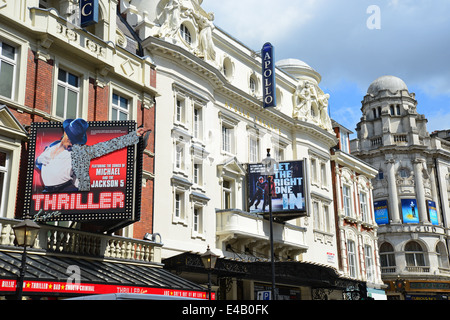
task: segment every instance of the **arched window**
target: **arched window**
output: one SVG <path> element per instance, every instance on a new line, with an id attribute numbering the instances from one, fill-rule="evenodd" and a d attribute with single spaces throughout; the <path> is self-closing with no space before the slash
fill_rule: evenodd
<path id="1" fill-rule="evenodd" d="M 420 244 L 414 241 L 410 241 L 412 242 L 407 243 L 405 247 L 405 255 L 407 266 L 426 266 L 425 259 L 425 255 L 423 249 Z"/>
<path id="2" fill-rule="evenodd" d="M 389 243 L 388 244 L 387 242 L 382 244 L 379 251 L 381 263 L 381 267 L 384 268 L 395 267 L 396 265 L 394 250 L 393 246 Z"/>
<path id="3" fill-rule="evenodd" d="M 183 40 L 185 40 L 190 46 L 192 43 L 192 39 L 191 34 L 188 28 L 185 24 L 182 24 L 180 28 L 180 32 Z"/>
<path id="4" fill-rule="evenodd" d="M 449 262 L 446 248 L 444 243 L 440 242 L 436 245 L 436 253 L 438 261 L 438 266 L 441 268 L 450 269 Z"/>

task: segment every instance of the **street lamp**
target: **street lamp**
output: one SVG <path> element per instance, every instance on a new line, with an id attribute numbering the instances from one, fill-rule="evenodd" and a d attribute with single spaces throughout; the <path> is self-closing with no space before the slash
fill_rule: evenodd
<path id="1" fill-rule="evenodd" d="M 267 149 L 267 157 L 261 161 L 264 167 L 264 174 L 268 176 L 268 185 L 269 207 L 269 212 L 270 234 L 271 260 L 272 278 L 272 300 L 275 300 L 275 266 L 274 255 L 273 232 L 273 228 L 272 205 L 272 177 L 275 173 L 275 168 L 277 164 L 277 161 L 271 157 L 270 153 L 270 149 Z"/>
<path id="2" fill-rule="evenodd" d="M 211 300 L 211 270 L 215 268 L 215 265 L 217 261 L 218 256 L 213 253 L 208 246 L 207 251 L 203 254 L 201 256 L 202 261 L 204 266 L 208 271 L 208 284 L 209 300 Z"/>
<path id="3" fill-rule="evenodd" d="M 32 247 L 40 230 L 40 226 L 31 220 L 27 219 L 18 224 L 13 227 L 14 232 L 16 241 L 19 246 L 23 247 L 22 260 L 19 279 L 16 290 L 17 299 L 22 301 L 23 286 L 26 264 L 26 250 L 27 246 Z"/>

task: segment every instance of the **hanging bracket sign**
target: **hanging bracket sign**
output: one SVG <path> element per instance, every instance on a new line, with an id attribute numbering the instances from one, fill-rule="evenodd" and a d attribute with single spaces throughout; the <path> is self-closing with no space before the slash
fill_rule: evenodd
<path id="1" fill-rule="evenodd" d="M 265 43 L 262 49 L 262 63 L 263 85 L 263 107 L 266 108 L 272 107 L 276 107 L 276 92 L 275 79 L 274 56 L 274 47 L 269 43 Z"/>

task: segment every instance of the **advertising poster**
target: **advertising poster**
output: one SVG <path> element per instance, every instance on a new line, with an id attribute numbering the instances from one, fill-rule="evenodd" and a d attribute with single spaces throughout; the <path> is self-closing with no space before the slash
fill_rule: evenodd
<path id="1" fill-rule="evenodd" d="M 374 206 L 375 220 L 378 225 L 389 224 L 388 207 L 388 205 L 387 200 L 381 200 L 383 201 L 378 201 L 374 202 Z"/>
<path id="2" fill-rule="evenodd" d="M 403 223 L 419 223 L 419 217 L 416 199 L 402 199 L 401 201 L 402 209 Z"/>
<path id="3" fill-rule="evenodd" d="M 288 214 L 302 213 L 306 212 L 305 202 L 304 171 L 303 161 L 289 161 L 287 162 L 281 162 L 276 165 L 273 177 L 271 177 L 272 199 L 272 212 L 275 214 Z M 250 212 L 257 213 L 269 213 L 269 198 L 268 194 L 269 188 L 268 176 L 263 174 L 264 168 L 262 164 L 248 164 L 248 192 L 249 204 L 248 208 Z"/>
<path id="4" fill-rule="evenodd" d="M 428 208 L 429 218 L 432 225 L 439 225 L 438 216 L 437 212 L 436 203 L 428 200 L 427 202 Z"/>
<path id="5" fill-rule="evenodd" d="M 81 119 L 77 119 L 60 123 L 33 123 L 32 128 L 32 134 L 29 153 L 28 176 L 33 180 L 28 186 L 27 198 L 25 204 L 26 213 L 37 221 L 82 221 L 116 219 L 132 219 L 134 214 L 135 178 L 135 156 L 136 146 L 139 139 L 134 132 L 136 124 L 132 121 L 102 122 L 87 122 Z M 135 136 L 132 140 L 127 138 Z M 69 134 L 72 138 L 68 140 Z"/>

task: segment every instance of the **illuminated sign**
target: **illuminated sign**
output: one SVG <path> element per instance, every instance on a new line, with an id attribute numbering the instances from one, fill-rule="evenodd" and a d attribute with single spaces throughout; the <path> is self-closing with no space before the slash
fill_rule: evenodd
<path id="1" fill-rule="evenodd" d="M 419 217 L 416 199 L 402 199 L 401 201 L 402 207 L 403 223 L 419 223 Z"/>
<path id="2" fill-rule="evenodd" d="M 191 298 L 202 299 L 208 299 L 208 293 L 203 291 L 179 290 L 163 288 L 155 288 L 132 286 L 109 285 L 105 284 L 83 283 L 73 284 L 65 282 L 39 281 L 31 281 L 25 280 L 24 282 L 23 289 L 24 293 L 55 294 L 74 294 L 78 295 L 95 294 L 109 294 L 122 293 L 145 294 L 161 295 L 166 296 Z M 15 292 L 16 288 L 16 280 L 8 279 L 0 280 L 0 292 Z M 215 294 L 213 291 L 211 295 L 212 300 L 215 300 Z"/>
<path id="3" fill-rule="evenodd" d="M 25 202 L 25 215 L 37 221 L 90 221 L 121 220 L 138 221 L 140 217 L 140 179 L 136 177 L 142 173 L 142 162 L 140 150 L 137 146 L 139 139 L 135 132 L 136 123 L 132 121 L 98 122 L 87 122 L 81 119 L 63 122 L 32 123 L 28 165 L 28 173 Z"/>
<path id="4" fill-rule="evenodd" d="M 305 203 L 304 168 L 304 161 L 288 161 L 275 164 L 274 174 L 271 178 L 272 183 L 272 211 L 276 217 L 291 219 L 305 215 L 306 209 Z M 264 214 L 270 212 L 268 207 L 269 201 L 268 195 L 269 187 L 268 176 L 264 174 L 264 164 L 248 164 L 248 210 L 253 213 L 260 213 Z"/>
<path id="5" fill-rule="evenodd" d="M 436 203 L 428 200 L 427 202 L 428 208 L 429 217 L 430 221 L 433 225 L 439 225 L 438 215 L 437 212 Z"/>
<path id="6" fill-rule="evenodd" d="M 388 204 L 386 200 L 381 200 L 383 201 L 378 201 L 374 202 L 374 206 L 375 220 L 378 225 L 389 224 L 388 208 Z"/>
<path id="7" fill-rule="evenodd" d="M 99 11 L 99 5 L 98 0 L 81 0 L 80 3 L 81 26 L 82 27 L 86 27 L 93 24 L 98 23 Z"/>
<path id="8" fill-rule="evenodd" d="M 276 107 L 276 95 L 275 76 L 274 53 L 274 47 L 269 43 L 265 43 L 262 49 L 262 63 L 263 85 L 263 104 L 264 108 Z"/>

